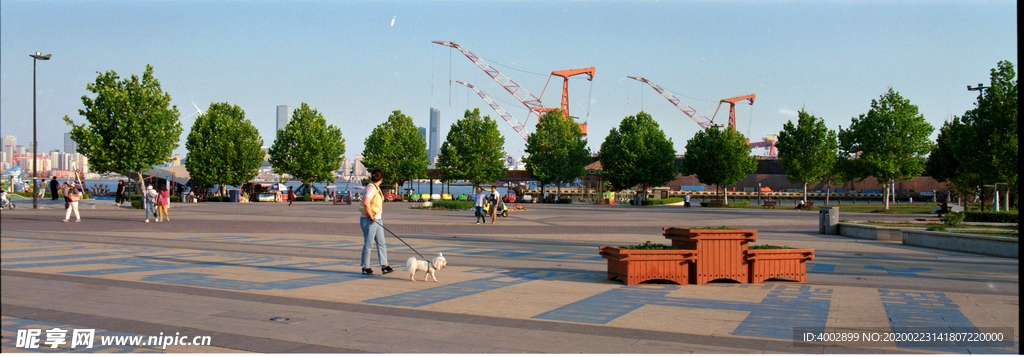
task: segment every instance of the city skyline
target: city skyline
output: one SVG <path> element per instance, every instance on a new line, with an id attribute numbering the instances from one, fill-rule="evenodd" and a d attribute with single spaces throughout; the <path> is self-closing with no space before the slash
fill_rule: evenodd
<path id="1" fill-rule="evenodd" d="M 141 74 L 148 63 L 180 112 L 184 130 L 174 153 L 187 155 L 183 142 L 195 120 L 188 117 L 194 101 L 204 112 L 210 103 L 226 102 L 241 106 L 267 144 L 273 143 L 277 128 L 269 107 L 307 103 L 344 132 L 347 158 L 362 153 L 364 139 L 396 109 L 413 117 L 414 125 L 430 128 L 429 108 L 439 109 L 444 123 L 438 133 L 442 140 L 451 124 L 476 107 L 496 121 L 506 141 L 505 152 L 517 157 L 526 144 L 485 102 L 455 80 L 474 84 L 533 132 L 537 117 L 457 50 L 430 42 L 443 40 L 458 43 L 543 100 L 546 107 L 556 107 L 560 99 L 559 77 L 548 83 L 551 71 L 594 66 L 594 81 L 574 76 L 569 82 L 569 112 L 589 124 L 589 149 L 595 152 L 611 128 L 641 110 L 652 115 L 680 153 L 700 127 L 651 88 L 626 76 L 647 78 L 710 118 L 723 98 L 756 93 L 756 103 L 737 105 L 737 129 L 753 141 L 777 132 L 803 108 L 834 129 L 845 127 L 890 87 L 916 105 L 934 128 L 972 108 L 978 93 L 967 91 L 966 86 L 989 82 L 989 72 L 1001 60 L 1017 61 L 1017 2 L 1007 1 L 662 2 L 494 2 L 233 2 L 213 1 L 141 3 L 118 0 L 109 2 L 0 2 L 0 135 L 31 136 L 32 100 L 32 57 L 36 50 L 53 57 L 37 65 L 39 152 L 60 147 L 65 115 L 80 124 L 81 97 L 99 72 L 114 70 L 123 78 Z M 555 22 L 536 14 L 557 14 Z"/>

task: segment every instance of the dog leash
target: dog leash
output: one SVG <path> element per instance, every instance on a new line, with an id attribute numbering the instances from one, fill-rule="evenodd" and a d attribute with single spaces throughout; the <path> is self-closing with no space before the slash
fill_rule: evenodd
<path id="1" fill-rule="evenodd" d="M 425 260 L 427 260 L 426 258 L 412 247 L 400 237 L 391 231 L 381 223 L 380 223 L 373 219 L 373 223 L 375 223 L 379 225 L 383 228 L 388 232 L 397 238 L 403 243 L 406 245 L 413 251 L 418 255 Z"/>

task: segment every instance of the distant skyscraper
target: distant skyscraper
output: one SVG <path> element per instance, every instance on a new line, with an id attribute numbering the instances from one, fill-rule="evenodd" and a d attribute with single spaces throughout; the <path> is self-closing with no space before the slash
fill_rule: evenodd
<path id="1" fill-rule="evenodd" d="M 428 144 L 427 137 L 427 129 L 423 127 L 419 127 L 418 129 L 419 129 L 421 136 L 426 144 L 427 142 Z M 429 149 L 428 147 L 428 151 L 429 153 Z"/>
<path id="2" fill-rule="evenodd" d="M 17 141 L 15 136 L 8 135 L 3 137 L 3 145 L 2 149 L 5 156 L 3 162 L 13 164 L 12 159 L 13 161 L 14 149 Z"/>
<path id="3" fill-rule="evenodd" d="M 440 129 L 440 113 L 439 109 L 431 108 L 430 111 L 430 122 L 428 148 L 428 159 L 430 163 L 434 163 L 439 152 L 440 142 L 440 137 L 439 133 Z"/>
<path id="4" fill-rule="evenodd" d="M 71 133 L 67 131 L 64 135 L 64 153 L 68 154 L 72 154 L 77 153 L 77 143 L 71 139 Z"/>
<path id="5" fill-rule="evenodd" d="M 277 108 L 277 124 L 275 134 L 275 139 L 277 131 L 284 130 L 287 124 L 289 123 L 291 111 L 289 106 L 285 105 L 278 105 Z"/>

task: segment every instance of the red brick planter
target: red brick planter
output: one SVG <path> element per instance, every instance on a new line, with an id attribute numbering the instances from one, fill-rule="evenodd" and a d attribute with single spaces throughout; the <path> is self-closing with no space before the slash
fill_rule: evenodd
<path id="1" fill-rule="evenodd" d="M 794 279 L 800 282 L 806 282 L 806 261 L 814 259 L 814 249 L 759 249 L 757 250 L 748 250 L 746 256 L 749 267 L 749 283 L 759 283 L 771 278 L 778 277 L 786 277 Z"/>
<path id="2" fill-rule="evenodd" d="M 599 254 L 608 261 L 608 279 L 618 278 L 627 285 L 635 285 L 645 281 L 654 280 L 669 280 L 685 286 L 690 280 L 691 266 L 696 259 L 698 253 L 693 250 L 627 250 L 616 247 L 602 246 Z"/>
<path id="3" fill-rule="evenodd" d="M 741 283 L 749 282 L 749 269 L 746 257 L 748 243 L 757 240 L 756 230 L 709 230 L 693 229 L 682 227 L 664 227 L 664 236 L 672 241 L 671 246 L 679 249 L 696 250 L 699 259 L 693 264 L 690 274 L 690 283 L 699 285 L 718 279 L 726 279 Z"/>

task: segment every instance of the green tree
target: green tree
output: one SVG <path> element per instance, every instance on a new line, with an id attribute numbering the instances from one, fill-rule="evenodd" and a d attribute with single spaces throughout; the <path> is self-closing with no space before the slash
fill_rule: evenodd
<path id="1" fill-rule="evenodd" d="M 961 117 L 954 117 L 952 121 L 947 121 L 940 130 L 935 148 L 929 157 L 926 170 L 937 180 L 951 182 L 959 193 L 977 192 L 975 188 L 996 182 L 1008 182 L 1012 189 L 1003 191 L 1007 194 L 1005 202 L 1009 203 L 1009 192 L 1017 188 L 1017 84 L 1015 71 L 1012 63 L 1008 61 L 1000 61 L 996 68 L 992 68 L 990 85 L 980 92 L 974 109 L 968 111 Z M 984 197 L 984 189 L 980 194 Z"/>
<path id="2" fill-rule="evenodd" d="M 919 112 L 917 106 L 910 103 L 891 88 L 878 99 L 873 99 L 868 113 L 854 117 L 848 130 L 839 129 L 840 147 L 845 154 L 857 155 L 857 168 L 856 177 L 862 180 L 868 177 L 875 177 L 885 189 L 885 210 L 889 208 L 889 190 L 894 180 L 910 180 L 919 176 L 924 170 L 924 158 L 931 151 L 933 144 L 929 138 L 934 129 Z"/>
<path id="3" fill-rule="evenodd" d="M 731 127 L 723 130 L 717 127 L 710 127 L 698 132 L 687 142 L 686 151 L 682 158 L 681 165 L 681 174 L 686 175 L 695 175 L 700 182 L 717 186 L 725 192 L 724 200 L 727 204 L 727 192 L 724 187 L 733 184 L 745 178 L 746 174 L 755 172 L 757 168 L 757 158 L 751 155 L 751 149 L 744 136 Z"/>
<path id="4" fill-rule="evenodd" d="M 186 140 L 187 158 L 185 165 L 193 181 L 202 186 L 220 185 L 223 192 L 225 185 L 240 186 L 256 177 L 264 159 L 265 153 L 262 149 L 263 141 L 258 131 L 245 116 L 245 112 L 239 106 L 226 103 L 211 103 L 206 113 L 197 117 Z"/>
<path id="5" fill-rule="evenodd" d="M 428 162 L 426 147 L 426 143 L 420 134 L 411 117 L 402 114 L 399 110 L 394 110 L 385 123 L 378 125 L 364 141 L 364 147 L 362 164 L 369 169 L 380 169 L 386 173 L 384 183 L 387 185 L 398 184 L 415 179 L 425 178 Z"/>
<path id="6" fill-rule="evenodd" d="M 644 192 L 649 188 L 663 185 L 676 178 L 676 169 L 674 165 L 676 152 L 672 143 L 649 114 L 642 111 L 636 115 L 624 118 L 618 127 L 611 129 L 601 146 L 599 153 L 602 169 L 602 176 L 607 180 L 614 190 L 622 190 L 637 186 Z"/>
<path id="7" fill-rule="evenodd" d="M 136 173 L 138 180 L 142 180 L 141 172 L 148 170 L 155 165 L 166 163 L 176 148 L 183 129 L 179 119 L 179 113 L 176 106 L 170 106 L 171 96 L 162 91 L 160 83 L 153 75 L 153 67 L 147 64 L 141 79 L 136 74 L 127 79 L 122 79 L 112 70 L 98 75 L 95 82 L 86 85 L 86 89 L 97 96 L 92 99 L 84 94 L 81 99 L 85 108 L 79 110 L 79 114 L 85 117 L 88 123 L 77 125 L 67 116 L 62 119 L 71 127 L 71 137 L 78 145 L 78 152 L 89 158 L 90 170 L 101 173 Z"/>
<path id="8" fill-rule="evenodd" d="M 277 132 L 277 137 L 269 151 L 271 165 L 277 174 L 289 174 L 304 184 L 309 185 L 313 182 L 327 181 L 333 178 L 331 172 L 338 169 L 344 159 L 345 143 L 341 130 L 334 125 L 328 125 L 324 117 L 316 110 L 309 107 L 307 103 L 302 103 L 300 107 L 293 112 L 291 120 L 284 129 Z"/>
<path id="9" fill-rule="evenodd" d="M 833 172 L 836 168 L 836 163 L 838 152 L 838 140 L 835 130 L 829 130 L 823 120 L 800 110 L 798 114 L 798 121 L 796 125 L 791 121 L 786 122 L 778 136 L 777 146 L 779 158 L 787 174 L 787 179 L 791 182 L 803 184 L 804 200 L 807 201 L 807 183 L 825 182 L 827 178 L 831 178 Z"/>
<path id="10" fill-rule="evenodd" d="M 486 183 L 493 183 L 501 177 L 504 171 L 502 161 L 506 154 L 503 150 L 504 138 L 497 129 L 497 123 L 488 116 L 481 118 L 479 108 L 471 110 L 466 110 L 463 118 L 452 125 L 447 135 L 446 140 L 441 146 L 436 167 L 443 172 L 447 178 L 467 180 L 473 182 L 474 187 Z"/>
<path id="11" fill-rule="evenodd" d="M 556 184 L 556 201 L 560 195 L 560 187 L 565 183 L 573 182 L 584 174 L 584 167 L 591 162 L 586 140 L 582 136 L 582 130 L 578 124 L 564 116 L 563 112 L 559 110 L 550 111 L 539 117 L 536 131 L 527 138 L 526 152 L 531 156 L 524 158 L 527 171 L 542 182 L 550 182 Z"/>

